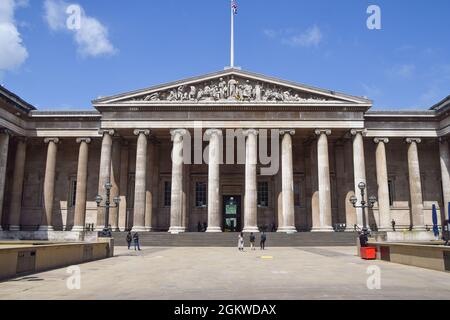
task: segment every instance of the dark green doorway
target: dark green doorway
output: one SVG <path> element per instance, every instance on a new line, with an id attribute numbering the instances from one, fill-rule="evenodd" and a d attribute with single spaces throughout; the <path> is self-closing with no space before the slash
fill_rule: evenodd
<path id="1" fill-rule="evenodd" d="M 239 232 L 242 230 L 241 213 L 241 196 L 223 196 L 224 230 L 226 232 Z"/>

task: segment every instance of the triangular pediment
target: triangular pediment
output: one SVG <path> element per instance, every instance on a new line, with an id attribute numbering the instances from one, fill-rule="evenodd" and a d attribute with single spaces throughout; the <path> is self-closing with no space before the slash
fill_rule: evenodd
<path id="1" fill-rule="evenodd" d="M 315 88 L 235 69 L 228 69 L 220 72 L 170 83 L 141 90 L 95 100 L 93 105 L 109 105 L 134 103 L 139 104 L 186 104 L 215 103 L 219 104 L 234 103 L 257 103 L 314 104 L 327 103 L 357 104 L 370 104 L 371 102 L 364 98 L 341 94 L 332 91 Z"/>

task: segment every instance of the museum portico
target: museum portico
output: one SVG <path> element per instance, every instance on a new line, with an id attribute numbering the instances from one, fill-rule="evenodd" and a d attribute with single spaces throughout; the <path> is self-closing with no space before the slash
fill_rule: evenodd
<path id="1" fill-rule="evenodd" d="M 373 103 L 368 99 L 311 87 L 235 69 L 227 70 L 93 101 L 94 111 L 40 111 L 4 88 L 0 88 L 0 149 L 0 191 L 1 225 L 4 230 L 47 230 L 81 231 L 91 226 L 100 231 L 105 225 L 105 209 L 96 207 L 96 194 L 104 195 L 106 182 L 112 183 L 111 197 L 120 197 L 120 205 L 110 210 L 108 220 L 114 230 L 194 232 L 206 223 L 208 232 L 237 231 L 256 232 L 262 227 L 275 228 L 281 232 L 307 231 L 332 232 L 336 225 L 345 223 L 350 231 L 366 222 L 372 229 L 389 230 L 394 219 L 399 229 L 423 230 L 432 225 L 432 205 L 438 208 L 443 223 L 450 198 L 450 158 L 447 138 L 450 133 L 450 99 L 446 99 L 426 111 L 370 111 Z M 369 210 L 366 217 L 349 202 L 360 182 L 367 183 L 367 194 L 377 196 L 378 200 L 373 210 Z M 261 150 L 268 146 L 271 163 L 261 161 Z M 275 162 L 279 169 L 271 174 L 262 173 Z M 192 162 L 186 162 L 185 154 L 192 154 Z M 229 139 L 229 133 L 243 132 Z"/>

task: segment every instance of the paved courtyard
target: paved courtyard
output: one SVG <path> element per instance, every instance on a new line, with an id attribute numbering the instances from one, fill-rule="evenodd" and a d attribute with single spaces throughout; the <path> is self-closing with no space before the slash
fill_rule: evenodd
<path id="1" fill-rule="evenodd" d="M 146 248 L 141 252 L 129 251 L 125 248 L 116 248 L 116 257 L 81 265 L 81 290 L 68 290 L 66 284 L 69 275 L 65 268 L 0 283 L 0 299 L 203 299 L 279 299 L 283 300 L 296 299 L 450 299 L 450 274 L 412 267 L 382 262 L 366 262 L 354 256 L 355 249 L 350 247 L 326 248 L 271 248 L 264 252 L 247 250 L 242 253 L 232 248 Z M 368 268 L 374 265 L 381 269 L 381 290 L 371 290 L 367 288 Z"/>

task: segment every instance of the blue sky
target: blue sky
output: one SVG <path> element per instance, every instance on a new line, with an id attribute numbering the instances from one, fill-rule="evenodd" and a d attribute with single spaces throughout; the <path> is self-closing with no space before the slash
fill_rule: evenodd
<path id="1" fill-rule="evenodd" d="M 163 0 L 114 0 L 76 1 L 83 9 L 83 19 L 89 27 L 78 32 L 66 29 L 64 12 L 57 10 L 73 2 L 64 3 L 60 0 L 0 0 L 0 26 L 5 23 L 12 28 L 0 29 L 0 83 L 42 110 L 59 109 L 91 109 L 91 99 L 221 70 L 229 63 L 229 0 Z M 426 109 L 450 94 L 450 21 L 448 17 L 450 1 L 362 0 L 333 1 L 329 0 L 238 0 L 239 12 L 236 18 L 236 64 L 247 70 L 345 93 L 368 97 L 374 100 L 375 109 Z M 369 30 L 366 25 L 367 9 L 373 3 L 381 8 L 382 30 Z"/>

